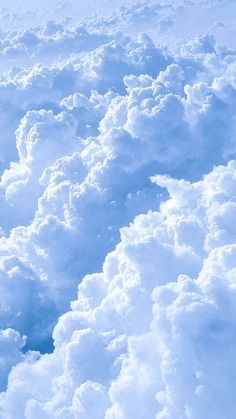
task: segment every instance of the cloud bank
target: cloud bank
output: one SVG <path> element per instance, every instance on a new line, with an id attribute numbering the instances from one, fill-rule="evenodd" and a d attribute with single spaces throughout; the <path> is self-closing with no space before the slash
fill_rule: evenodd
<path id="1" fill-rule="evenodd" d="M 235 410 L 234 391 L 235 370 L 233 361 L 236 343 L 235 338 L 235 229 L 232 221 L 236 207 L 233 193 L 236 176 L 236 162 L 232 161 L 226 166 L 219 166 L 202 180 L 195 183 L 159 175 L 152 178 L 153 182 L 168 190 L 170 198 L 161 204 L 160 211 L 153 211 L 137 216 L 131 225 L 121 230 L 121 240 L 114 250 L 106 256 L 102 273 L 87 275 L 80 284 L 78 290 L 78 299 L 71 303 L 71 310 L 60 318 L 53 332 L 55 351 L 36 359 L 29 354 L 25 360 L 12 369 L 6 393 L 2 393 L 0 404 L 4 417 L 35 418 L 41 417 L 52 418 L 128 418 L 133 417 L 180 418 L 221 417 L 227 412 L 227 418 L 233 418 Z"/>
<path id="2" fill-rule="evenodd" d="M 235 51 L 218 44 L 211 33 L 202 33 L 187 41 L 182 41 L 174 52 L 158 44 L 145 33 L 132 37 L 118 30 L 120 17 L 137 22 L 154 8 L 139 5 L 135 14 L 133 8 L 119 9 L 112 22 L 96 19 L 77 25 L 65 20 L 60 23 L 52 21 L 23 31 L 1 32 L 0 54 L 6 66 L 0 81 L 0 172 L 0 388 L 0 416 L 4 419 L 75 418 L 118 419 L 143 418 L 170 419 L 234 418 L 235 406 L 234 396 L 235 306 L 235 230 L 234 226 L 236 165 L 235 130 L 236 77 Z"/>

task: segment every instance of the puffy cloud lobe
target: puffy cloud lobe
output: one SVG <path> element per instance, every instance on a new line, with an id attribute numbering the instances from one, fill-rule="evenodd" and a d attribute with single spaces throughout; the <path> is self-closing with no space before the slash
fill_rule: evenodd
<path id="1" fill-rule="evenodd" d="M 39 348 L 41 343 L 48 337 L 49 332 L 52 327 L 54 319 L 56 315 L 56 310 L 52 302 L 47 295 L 44 285 L 39 282 L 32 271 L 22 263 L 15 256 L 2 256 L 0 261 L 1 271 L 0 291 L 1 301 L 1 311 L 0 320 L 2 328 L 11 327 L 16 329 L 23 335 L 28 335 L 28 340 L 27 345 L 34 346 Z"/>
<path id="2" fill-rule="evenodd" d="M 31 111 L 26 114 L 22 120 L 16 132 L 16 142 L 19 158 L 19 162 L 12 164 L 10 169 L 4 172 L 1 182 L 1 186 L 5 189 L 5 194 L 7 201 L 14 207 L 25 206 L 25 210 L 23 214 L 19 214 L 20 218 L 14 217 L 17 224 L 26 223 L 33 217 L 38 199 L 44 190 L 40 186 L 40 179 L 45 169 L 55 161 L 66 154 L 71 154 L 76 150 L 81 148 L 79 139 L 76 135 L 77 123 L 72 116 L 65 113 L 61 113 L 56 116 L 50 111 L 39 110 L 41 111 Z"/>
<path id="3" fill-rule="evenodd" d="M 1 347 L 0 356 L 0 367 L 1 377 L 0 390 L 2 391 L 5 387 L 7 383 L 9 373 L 13 366 L 23 360 L 22 349 L 25 345 L 26 336 L 21 337 L 19 333 L 12 329 L 8 328 L 0 330 L 0 343 Z"/>

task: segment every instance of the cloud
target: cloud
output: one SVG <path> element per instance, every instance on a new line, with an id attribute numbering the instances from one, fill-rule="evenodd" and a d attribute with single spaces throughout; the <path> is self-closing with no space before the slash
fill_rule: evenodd
<path id="1" fill-rule="evenodd" d="M 212 35 L 202 34 L 181 45 L 175 53 L 156 45 L 144 32 L 135 39 L 111 29 L 105 34 L 96 20 L 87 25 L 50 22 L 32 29 L 2 35 L 2 53 L 9 64 L 10 57 L 25 57 L 21 67 L 12 67 L 0 81 L 1 176 L 0 191 L 1 234 L 0 239 L 0 327 L 9 347 L 2 355 L 3 374 L 0 401 L 2 418 L 126 418 L 134 417 L 181 418 L 203 417 L 206 411 L 216 418 L 224 415 L 226 403 L 221 394 L 232 396 L 234 373 L 230 376 L 227 366 L 233 352 L 233 288 L 235 231 L 233 222 L 235 213 L 234 191 L 235 179 L 235 158 L 235 53 L 217 45 Z M 224 378 L 224 390 L 213 374 L 213 362 L 219 365 L 218 374 Z M 137 19 L 150 12 L 140 5 Z M 56 349 L 52 352 L 52 330 Z M 78 299 L 74 302 L 78 285 Z M 38 59 L 46 62 L 36 65 Z M 229 350 L 223 343 L 229 341 Z"/>
<path id="2" fill-rule="evenodd" d="M 25 336 L 21 337 L 19 333 L 12 329 L 9 328 L 0 330 L 0 341 L 1 349 L 0 353 L 1 365 L 0 364 L 1 377 L 0 390 L 2 391 L 6 386 L 8 378 L 8 375 L 12 367 L 24 359 L 24 357 L 22 354 L 22 350 L 25 345 Z"/>
<path id="3" fill-rule="evenodd" d="M 235 349 L 235 288 L 234 284 L 235 256 L 234 226 L 230 221 L 236 208 L 231 192 L 235 184 L 236 164 L 233 160 L 226 166 L 219 166 L 201 180 L 195 183 L 158 175 L 151 180 L 168 189 L 170 198 L 161 205 L 159 213 L 151 211 L 137 217 L 131 225 L 121 230 L 121 241 L 105 260 L 102 273 L 87 275 L 80 284 L 78 290 L 78 299 L 71 304 L 71 310 L 60 318 L 54 330 L 55 349 L 53 353 L 41 356 L 38 360 L 27 359 L 14 368 L 10 374 L 7 391 L 1 395 L 1 406 L 4 417 L 13 417 L 16 411 L 19 418 L 54 417 L 91 417 L 106 418 L 149 417 L 213 417 L 220 418 L 224 414 L 233 419 L 235 409 L 233 393 L 233 384 L 236 372 L 232 366 Z"/>
<path id="4" fill-rule="evenodd" d="M 70 20 L 69 18 L 69 23 L 66 19 L 63 24 L 56 23 L 55 21 L 47 21 L 45 24 L 29 29 L 7 32 L 5 37 L 2 37 L 0 45 L 0 53 L 3 59 L 33 58 L 43 59 L 44 56 L 57 59 L 58 52 L 62 58 L 76 51 L 76 53 L 93 50 L 101 44 L 109 41 L 110 37 L 104 33 L 96 31 L 88 30 L 85 25 L 69 25 Z"/>
<path id="5" fill-rule="evenodd" d="M 41 110 L 39 111 L 30 111 L 26 113 L 19 126 L 16 132 L 16 144 L 19 157 L 19 162 L 13 164 L 9 170 L 5 171 L 2 177 L 1 185 L 5 190 L 5 195 L 8 202 L 16 207 L 24 206 L 25 210 L 23 214 L 19 214 L 18 224 L 24 224 L 34 216 L 37 200 L 43 192 L 39 180 L 42 175 L 44 169 L 66 153 L 71 154 L 75 151 L 80 149 L 80 141 L 76 134 L 77 123 L 72 116 L 65 113 L 61 113 L 56 116 L 50 111 Z"/>
<path id="6" fill-rule="evenodd" d="M 39 290 L 43 281 L 46 295 L 58 307 L 54 313 L 65 310 L 74 295 L 76 284 L 84 275 L 100 269 L 103 259 L 119 240 L 119 228 L 129 223 L 135 215 L 151 209 L 157 209 L 162 196 L 156 187 L 148 183 L 147 177 L 158 172 L 185 173 L 187 178 L 192 170 L 194 159 L 198 158 L 197 177 L 208 167 L 223 160 L 228 139 L 222 134 L 222 147 L 208 160 L 209 148 L 213 147 L 211 135 L 208 142 L 205 128 L 201 129 L 202 116 L 198 109 L 205 106 L 209 92 L 217 92 L 209 85 L 204 86 L 199 100 L 198 83 L 191 85 L 184 68 L 159 48 L 145 35 L 141 35 L 136 42 L 124 39 L 107 43 L 81 58 L 67 61 L 60 66 L 48 67 L 36 66 L 29 70 L 16 71 L 3 82 L 4 99 L 9 88 L 16 93 L 15 108 L 29 109 L 22 119 L 16 132 L 16 145 L 19 158 L 2 176 L 2 213 L 8 213 L 8 217 L 3 217 L 2 230 L 13 230 L 4 242 L 7 255 L 15 255 L 25 266 L 30 268 L 39 282 Z M 208 106 L 206 120 L 218 117 L 217 111 Z M 18 207 L 26 208 L 21 214 Z M 195 124 L 192 128 L 193 114 L 195 118 Z M 232 108 L 229 102 L 226 112 Z M 111 70 L 116 64 L 116 72 Z M 41 109 L 46 104 L 49 109 Z M 221 86 L 219 91 L 223 99 Z M 91 84 L 94 88 L 91 94 Z"/>

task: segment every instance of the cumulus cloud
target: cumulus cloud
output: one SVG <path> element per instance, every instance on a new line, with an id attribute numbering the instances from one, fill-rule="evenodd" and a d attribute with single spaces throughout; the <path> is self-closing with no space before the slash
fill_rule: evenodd
<path id="1" fill-rule="evenodd" d="M 21 308 L 22 315 L 17 319 L 14 313 L 14 298 L 9 304 L 9 318 L 6 324 L 27 335 L 29 347 L 42 348 L 50 338 L 53 323 L 59 314 L 68 307 L 69 302 L 74 296 L 77 283 L 85 274 L 99 269 L 107 252 L 112 249 L 119 238 L 119 228 L 129 222 L 136 213 L 149 208 L 151 202 L 155 208 L 158 204 L 154 187 L 148 188 L 146 174 L 137 177 L 135 171 L 128 173 L 119 162 L 119 153 L 115 157 L 112 151 L 103 144 L 100 131 L 100 123 L 118 92 L 126 91 L 123 82 L 123 75 L 148 70 L 153 60 L 158 59 L 160 68 L 164 68 L 166 61 L 165 54 L 153 44 L 148 37 L 142 36 L 136 43 L 127 39 L 119 43 L 115 41 L 104 45 L 82 59 L 69 61 L 58 67 L 41 67 L 37 66 L 30 70 L 17 70 L 9 74 L 2 83 L 4 101 L 8 88 L 16 93 L 14 106 L 20 114 L 24 108 L 29 109 L 19 123 L 16 133 L 16 146 L 18 161 L 12 162 L 10 168 L 4 171 L 1 181 L 2 217 L 2 235 L 9 233 L 9 237 L 2 237 L 2 258 L 15 256 L 24 269 L 32 272 L 34 285 L 24 301 L 25 310 Z M 27 314 L 30 309 L 32 301 L 36 301 L 35 306 L 39 308 L 38 315 L 48 305 L 50 313 L 48 320 L 45 313 L 44 324 L 33 317 L 36 329 L 27 323 Z M 117 74 L 111 73 L 113 63 L 117 63 Z M 35 330 L 42 330 L 35 341 Z M 92 84 L 97 90 L 90 91 Z M 147 202 L 143 203 L 143 198 L 148 198 Z M 41 95 L 35 94 L 40 89 Z M 137 205 L 134 211 L 133 202 Z M 68 80 L 68 88 L 64 82 Z M 94 219 L 94 211 L 98 215 Z"/>
<path id="2" fill-rule="evenodd" d="M 26 336 L 21 337 L 19 333 L 12 329 L 8 328 L 6 329 L 1 329 L 0 334 L 0 344 L 1 348 L 0 353 L 0 358 L 1 362 L 0 365 L 1 377 L 0 390 L 3 391 L 6 386 L 8 378 L 8 375 L 12 367 L 23 360 L 25 358 L 22 354 L 22 350 L 25 346 Z"/>
<path id="3" fill-rule="evenodd" d="M 128 419 L 134 417 L 199 419 L 208 416 L 221 419 L 227 412 L 230 419 L 234 411 L 233 391 L 234 369 L 229 367 L 234 353 L 234 310 L 235 182 L 236 170 L 235 157 L 235 52 L 217 44 L 212 35 L 201 33 L 172 52 L 158 45 L 144 32 L 135 39 L 111 29 L 117 23 L 109 21 L 110 29 L 106 34 L 100 20 L 95 20 L 86 25 L 69 25 L 68 20 L 61 23 L 52 22 L 30 29 L 2 35 L 0 52 L 7 60 L 25 57 L 21 67 L 11 67 L 0 80 L 1 175 L 0 190 L 0 299 L 1 383 L 0 414 L 3 419 L 69 418 Z M 140 5 L 135 16 L 131 9 L 120 9 L 121 15 L 137 23 L 150 13 L 151 8 Z M 166 13 L 165 7 L 156 7 L 156 14 Z"/>
<path id="4" fill-rule="evenodd" d="M 16 143 L 19 161 L 13 164 L 2 176 L 3 205 L 8 206 L 14 225 L 25 224 L 25 228 L 15 228 L 5 244 L 8 253 L 15 254 L 34 271 L 35 275 L 47 282 L 53 296 L 63 308 L 73 296 L 75 284 L 85 274 L 99 268 L 105 255 L 119 239 L 119 228 L 129 222 L 136 214 L 158 206 L 157 189 L 148 184 L 147 177 L 157 172 L 180 172 L 183 165 L 192 168 L 192 161 L 203 154 L 208 156 L 207 142 L 196 140 L 197 127 L 193 130 L 187 119 L 188 115 L 192 116 L 194 108 L 198 125 L 198 113 L 192 104 L 195 95 L 189 93 L 186 100 L 184 87 L 188 88 L 184 69 L 171 58 L 153 44 L 149 37 L 142 35 L 136 42 L 125 40 L 120 43 L 116 41 L 106 44 L 85 56 L 81 62 L 67 62 L 58 68 L 36 67 L 29 71 L 21 71 L 6 85 L 19 91 L 19 102 L 23 93 L 26 108 L 31 107 L 31 93 L 40 89 L 41 97 L 37 95 L 38 106 L 43 106 L 47 94 L 51 110 L 38 110 L 28 111 L 21 121 L 16 133 Z M 224 144 L 217 149 L 217 156 L 206 162 L 211 165 L 223 159 Z M 26 207 L 24 214 L 18 214 L 18 207 Z M 202 96 L 203 107 L 206 97 L 208 86 Z M 65 93 L 73 92 L 73 88 L 80 91 L 63 97 Z M 88 87 L 92 85 L 97 89 L 90 93 Z M 199 163 L 199 173 L 206 168 Z M 65 92 L 65 79 L 70 83 Z M 61 287 L 67 290 L 66 294 L 60 292 Z M 52 92 L 47 90 L 49 85 L 53 87 Z M 116 73 L 111 71 L 116 63 Z M 2 224 L 3 230 L 10 226 Z M 94 210 L 97 215 L 94 220 Z"/>
<path id="5" fill-rule="evenodd" d="M 89 51 L 104 43 L 110 39 L 109 35 L 95 30 L 89 30 L 83 24 L 79 25 L 69 25 L 71 19 L 69 19 L 60 24 L 54 21 L 48 21 L 43 25 L 29 29 L 8 32 L 6 31 L 4 36 L 1 37 L 0 48 L 0 55 L 2 56 L 2 60 L 6 59 L 11 60 L 22 58 L 39 58 L 43 59 L 44 56 L 57 58 L 58 54 L 62 57 L 67 56 L 71 53 L 76 51 L 77 53 L 85 51 Z"/>
<path id="6" fill-rule="evenodd" d="M 19 418 L 55 417 L 59 418 L 96 417 L 106 418 L 155 417 L 159 418 L 176 417 L 188 418 L 209 417 L 221 418 L 225 413 L 229 419 L 234 417 L 235 408 L 233 384 L 236 372 L 232 366 L 235 348 L 235 286 L 234 282 L 235 264 L 235 230 L 231 220 L 236 207 L 231 189 L 235 187 L 236 164 L 233 160 L 226 166 L 220 166 L 196 184 L 159 175 L 152 178 L 153 182 L 168 190 L 170 198 L 161 204 L 160 211 L 139 215 L 130 226 L 121 230 L 121 240 L 114 251 L 106 256 L 102 273 L 87 275 L 80 284 L 78 290 L 78 299 L 71 304 L 72 310 L 62 316 L 54 330 L 55 351 L 50 355 L 44 355 L 36 361 L 26 359 L 11 371 L 6 393 L 2 393 L 1 402 L 3 417 L 13 417 L 16 411 Z"/>

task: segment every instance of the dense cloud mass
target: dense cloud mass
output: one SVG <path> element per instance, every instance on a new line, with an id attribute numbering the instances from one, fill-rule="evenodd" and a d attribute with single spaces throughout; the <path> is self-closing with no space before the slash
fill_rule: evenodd
<path id="1" fill-rule="evenodd" d="M 146 32 L 133 35 L 124 30 L 124 23 L 141 26 L 148 15 L 152 25 L 158 20 L 158 31 L 168 31 L 173 18 L 167 5 L 150 2 L 120 9 L 106 20 L 98 17 L 77 25 L 67 18 L 60 22 L 51 21 L 23 30 L 0 32 L 0 58 L 2 65 L 0 84 L 0 410 L 1 419 L 145 419 L 234 419 L 236 408 L 234 389 L 236 371 L 234 366 L 236 293 L 235 281 L 236 229 L 233 222 L 236 209 L 236 115 L 236 55 L 234 50 L 217 43 L 212 33 L 200 33 L 191 39 L 183 40 L 173 49 L 157 44 Z M 190 2 L 180 3 L 173 9 L 180 13 L 191 6 Z M 201 5 L 209 8 L 208 1 Z"/>
<path id="2" fill-rule="evenodd" d="M 7 392 L 2 394 L 0 403 L 4 417 L 33 418 L 129 418 L 133 417 L 168 418 L 222 418 L 227 410 L 227 418 L 234 418 L 235 411 L 234 382 L 236 375 L 233 360 L 236 346 L 234 317 L 236 304 L 235 271 L 235 228 L 233 222 L 236 206 L 235 195 L 236 163 L 232 161 L 226 166 L 219 166 L 201 181 L 194 183 L 161 175 L 152 177 L 152 181 L 169 191 L 170 198 L 160 206 L 160 211 L 153 211 L 137 216 L 131 226 L 121 229 L 121 240 L 114 251 L 106 256 L 102 273 L 85 276 L 78 289 L 78 299 L 72 302 L 70 311 L 60 318 L 53 332 L 55 347 L 54 353 L 41 356 L 37 361 L 31 354 L 10 373 Z"/>

